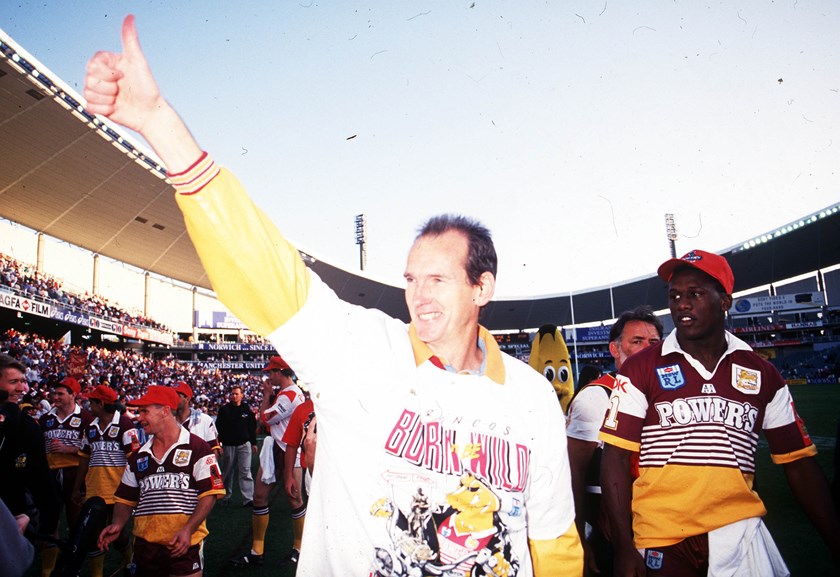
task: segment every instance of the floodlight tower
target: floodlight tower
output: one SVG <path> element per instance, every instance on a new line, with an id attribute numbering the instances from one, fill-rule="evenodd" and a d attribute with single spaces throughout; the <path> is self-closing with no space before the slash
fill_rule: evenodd
<path id="1" fill-rule="evenodd" d="M 665 217 L 666 233 L 669 244 L 671 258 L 676 258 L 676 251 L 675 242 L 677 239 L 677 234 L 674 217 L 673 213 L 665 213 Z"/>
<path id="2" fill-rule="evenodd" d="M 360 258 L 360 270 L 364 271 L 366 263 L 366 248 L 365 248 L 367 239 L 366 226 L 366 218 L 364 214 L 359 214 L 355 216 L 355 241 L 358 246 L 359 244 Z"/>

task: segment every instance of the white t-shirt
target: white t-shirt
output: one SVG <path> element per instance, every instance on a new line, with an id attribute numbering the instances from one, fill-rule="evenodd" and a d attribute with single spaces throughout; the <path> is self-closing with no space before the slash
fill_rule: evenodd
<path id="1" fill-rule="evenodd" d="M 376 311 L 344 303 L 313 274 L 305 306 L 290 320 L 268 337 L 301 378 L 309 383 L 318 419 L 318 460 L 313 480 L 298 576 L 365 575 L 401 566 L 405 574 L 446 566 L 463 571 L 478 562 L 488 567 L 503 557 L 520 577 L 533 575 L 527 539 L 548 540 L 565 534 L 575 521 L 562 411 L 550 384 L 527 365 L 500 352 L 494 341 L 488 344 L 488 361 L 503 366 L 504 384 L 484 376 L 447 372 L 427 360 L 417 366 L 407 324 Z"/>

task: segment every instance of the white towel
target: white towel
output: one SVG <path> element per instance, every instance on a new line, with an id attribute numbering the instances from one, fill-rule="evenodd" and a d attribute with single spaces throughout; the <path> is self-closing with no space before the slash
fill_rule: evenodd
<path id="1" fill-rule="evenodd" d="M 789 577 L 790 573 L 779 551 L 761 518 L 755 517 L 735 522 L 708 533 L 709 549 L 709 566 L 708 577 Z"/>
<path id="2" fill-rule="evenodd" d="M 268 435 L 263 442 L 262 448 L 260 454 L 259 460 L 262 473 L 262 482 L 268 485 L 276 483 L 273 449 L 274 447 L 274 439 Z"/>

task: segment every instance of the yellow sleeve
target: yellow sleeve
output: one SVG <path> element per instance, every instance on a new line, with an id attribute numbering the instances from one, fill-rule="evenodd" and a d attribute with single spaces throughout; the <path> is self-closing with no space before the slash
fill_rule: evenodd
<path id="1" fill-rule="evenodd" d="M 177 202 L 183 213 L 187 229 L 211 283 L 220 300 L 250 329 L 263 336 L 268 335 L 291 318 L 306 302 L 309 286 L 309 272 L 296 249 L 284 239 L 276 227 L 248 196 L 234 175 L 224 169 L 220 169 L 204 154 L 189 170 L 178 175 L 169 175 L 175 188 Z M 195 182 L 203 182 L 196 191 Z"/>
<path id="2" fill-rule="evenodd" d="M 812 444 L 799 450 L 790 453 L 780 454 L 771 454 L 772 461 L 776 464 L 784 464 L 808 457 L 813 457 L 817 455 L 817 450 L 816 446 Z"/>
<path id="3" fill-rule="evenodd" d="M 632 452 L 639 452 L 641 443 L 629 441 L 620 437 L 601 431 L 599 434 L 599 440 Z"/>
<path id="4" fill-rule="evenodd" d="M 528 540 L 535 577 L 561 577 L 570 576 L 579 577 L 583 575 L 583 552 L 576 525 L 572 523 L 566 533 L 554 539 L 548 540 Z"/>

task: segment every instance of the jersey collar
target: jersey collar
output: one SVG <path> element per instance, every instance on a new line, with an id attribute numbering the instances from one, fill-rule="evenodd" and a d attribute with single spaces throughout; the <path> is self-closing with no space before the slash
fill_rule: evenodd
<path id="1" fill-rule="evenodd" d="M 676 334 L 676 329 L 673 329 L 671 333 L 664 340 L 661 352 L 662 357 L 672 353 L 681 354 L 689 363 L 694 368 L 706 379 L 710 379 L 715 373 L 722 360 L 728 355 L 736 351 L 752 351 L 751 347 L 745 342 L 729 332 L 725 330 L 725 336 L 727 348 L 718 360 L 714 370 L 710 372 L 697 360 L 687 353 L 680 346 Z"/>
<path id="2" fill-rule="evenodd" d="M 486 376 L 498 384 L 505 384 L 505 370 L 500 349 L 493 335 L 480 325 L 477 344 L 484 354 L 484 358 L 481 367 L 477 373 L 464 372 L 464 374 L 477 374 L 481 376 Z M 458 372 L 443 359 L 435 355 L 431 348 L 417 336 L 413 322 L 409 327 L 409 335 L 417 367 L 427 361 L 448 372 Z"/>
<path id="3" fill-rule="evenodd" d="M 163 463 L 174 448 L 180 445 L 189 443 L 191 433 L 183 427 L 180 427 L 179 437 L 173 445 L 168 448 L 166 452 L 160 460 L 156 459 L 151 447 L 154 439 L 154 435 L 151 435 L 147 441 L 138 451 L 138 453 L 148 453 L 152 459 L 159 463 Z"/>

